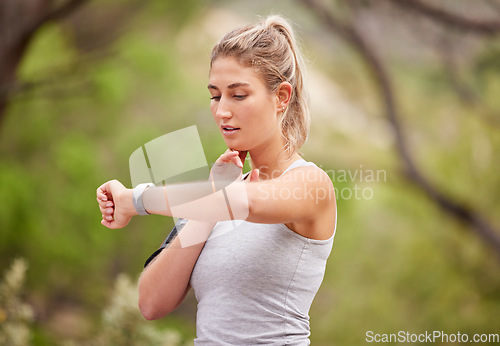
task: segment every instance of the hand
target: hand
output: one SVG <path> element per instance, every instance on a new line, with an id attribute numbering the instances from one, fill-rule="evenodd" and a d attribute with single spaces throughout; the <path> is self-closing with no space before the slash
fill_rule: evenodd
<path id="1" fill-rule="evenodd" d="M 213 182 L 217 190 L 224 187 L 237 180 L 241 179 L 242 170 L 247 153 L 247 151 L 243 151 L 239 152 L 228 149 L 226 152 L 219 157 L 213 166 L 210 173 L 212 182 Z M 248 181 L 258 181 L 259 175 L 259 169 L 255 169 L 251 171 Z"/>
<path id="2" fill-rule="evenodd" d="M 259 177 L 260 173 L 259 169 L 252 169 L 247 179 L 246 178 L 246 182 L 254 182 L 259 181 Z M 239 158 L 241 163 L 241 169 L 243 166 L 247 155 L 247 151 L 240 151 L 238 155 Z"/>
<path id="3" fill-rule="evenodd" d="M 102 215 L 101 224 L 111 229 L 123 228 L 128 224 L 132 216 L 138 215 L 133 206 L 132 197 L 133 191 L 130 189 L 126 189 L 118 180 L 112 180 L 105 183 L 98 188 L 96 193 L 98 202 Z"/>

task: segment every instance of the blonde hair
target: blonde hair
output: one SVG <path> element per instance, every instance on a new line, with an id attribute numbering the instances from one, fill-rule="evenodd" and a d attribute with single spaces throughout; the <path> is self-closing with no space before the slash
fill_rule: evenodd
<path id="1" fill-rule="evenodd" d="M 291 26 L 282 16 L 273 15 L 265 18 L 258 24 L 245 26 L 235 29 L 224 36 L 214 47 L 212 51 L 210 67 L 218 57 L 234 57 L 244 66 L 250 67 L 260 74 L 269 90 L 274 93 L 282 82 L 289 82 L 293 88 L 291 97 L 288 106 L 280 116 L 280 131 L 286 142 L 284 151 L 291 155 L 298 150 L 305 142 L 308 135 L 310 118 L 307 93 L 304 86 L 304 61 Z"/>

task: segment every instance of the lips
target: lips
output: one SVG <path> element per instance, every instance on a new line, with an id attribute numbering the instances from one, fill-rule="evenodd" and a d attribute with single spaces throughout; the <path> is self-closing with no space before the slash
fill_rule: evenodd
<path id="1" fill-rule="evenodd" d="M 234 134 L 238 132 L 241 129 L 233 126 L 223 124 L 222 126 L 221 124 L 222 132 L 225 136 L 229 136 Z"/>
<path id="2" fill-rule="evenodd" d="M 227 131 L 234 130 L 238 130 L 240 129 L 236 127 L 223 124 L 222 126 L 221 126 L 223 130 L 229 130 Z"/>

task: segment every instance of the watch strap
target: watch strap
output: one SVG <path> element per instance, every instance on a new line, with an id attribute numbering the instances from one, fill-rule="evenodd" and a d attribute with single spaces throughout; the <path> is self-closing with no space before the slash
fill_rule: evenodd
<path id="1" fill-rule="evenodd" d="M 155 186 L 153 183 L 142 183 L 138 185 L 133 189 L 133 204 L 135 209 L 139 215 L 149 215 L 149 214 L 146 210 L 143 204 L 143 194 L 146 189 L 150 187 Z"/>

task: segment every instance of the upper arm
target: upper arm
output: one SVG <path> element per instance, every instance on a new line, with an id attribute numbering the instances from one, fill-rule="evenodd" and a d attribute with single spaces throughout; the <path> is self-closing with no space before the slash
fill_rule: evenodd
<path id="1" fill-rule="evenodd" d="M 309 222 L 314 220 L 330 210 L 334 210 L 335 206 L 335 195 L 333 185 L 327 174 L 319 168 L 314 166 L 307 166 L 293 169 L 276 179 L 249 183 L 247 185 L 247 194 L 249 209 L 249 213 L 247 221 L 259 223 L 278 223 L 301 222 Z"/>

